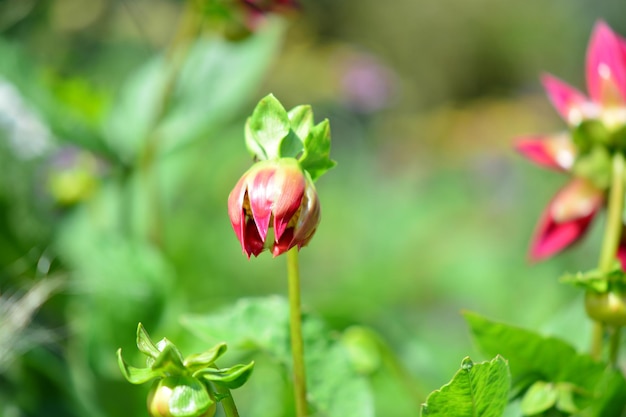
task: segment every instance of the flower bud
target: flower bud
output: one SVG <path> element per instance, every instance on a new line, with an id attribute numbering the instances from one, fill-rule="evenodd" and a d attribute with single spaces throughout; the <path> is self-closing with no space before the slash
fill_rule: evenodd
<path id="1" fill-rule="evenodd" d="M 229 196 L 228 203 L 229 216 L 234 230 L 247 256 L 258 256 L 264 249 L 269 248 L 275 257 L 296 246 L 300 248 L 306 245 L 312 237 L 320 220 L 320 205 L 314 185 L 309 176 L 294 158 L 283 158 L 276 160 L 270 160 L 258 162 L 242 176 Z M 273 227 L 273 242 L 268 237 L 268 231 Z"/>
<path id="2" fill-rule="evenodd" d="M 151 417 L 214 417 L 216 410 L 216 404 L 212 394 L 204 385 L 195 378 L 179 376 L 170 376 L 157 381 L 154 385 L 149 394 L 147 402 L 148 410 Z"/>

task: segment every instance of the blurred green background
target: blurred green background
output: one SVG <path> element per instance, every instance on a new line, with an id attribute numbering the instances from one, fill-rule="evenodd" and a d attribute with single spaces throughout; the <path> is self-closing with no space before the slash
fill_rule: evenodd
<path id="1" fill-rule="evenodd" d="M 584 243 L 542 264 L 530 265 L 525 256 L 533 228 L 543 207 L 567 178 L 532 166 L 511 151 L 515 136 L 556 131 L 565 128 L 542 91 L 538 76 L 545 70 L 584 90 L 584 53 L 594 21 L 604 19 L 618 33 L 626 34 L 626 4 L 621 0 L 439 1 L 309 0 L 289 19 L 268 18 L 254 35 L 238 41 L 221 36 L 214 21 L 206 23 L 183 60 L 172 47 L 184 4 L 181 0 L 0 0 L 0 416 L 145 416 L 145 387 L 134 387 L 123 381 L 113 353 L 121 346 L 132 363 L 135 326 L 141 320 L 156 340 L 166 335 L 188 354 L 207 347 L 180 323 L 185 315 L 214 313 L 242 298 L 286 293 L 284 260 L 266 255 L 247 261 L 232 231 L 226 212 L 227 194 L 251 162 L 242 139 L 245 120 L 260 98 L 272 91 L 287 108 L 306 103 L 313 105 L 317 121 L 330 118 L 336 167 L 317 182 L 324 217 L 312 243 L 301 252 L 304 307 L 338 333 L 356 324 L 373 329 L 384 339 L 415 390 L 410 394 L 389 369 L 371 374 L 377 416 L 413 416 L 427 393 L 448 381 L 464 356 L 482 359 L 472 346 L 460 312 L 466 309 L 512 323 L 558 333 L 585 326 L 577 291 L 557 283 L 562 272 L 591 268 L 596 262 L 601 221 L 596 223 Z M 281 377 L 262 364 L 241 394 L 241 409 L 249 416 L 290 416 L 290 408 L 270 404 L 280 390 L 264 389 L 256 378 L 282 387 Z M 171 75 L 166 59 L 181 62 L 169 101 L 161 101 Z"/>

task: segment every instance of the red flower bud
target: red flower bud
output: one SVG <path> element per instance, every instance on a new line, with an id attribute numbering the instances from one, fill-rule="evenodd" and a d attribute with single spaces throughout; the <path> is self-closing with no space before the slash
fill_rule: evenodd
<path id="1" fill-rule="evenodd" d="M 320 205 L 314 185 L 310 178 L 302 169 L 294 158 L 281 158 L 283 159 L 258 162 L 242 176 L 229 196 L 228 203 L 229 216 L 234 230 L 247 256 L 257 256 L 266 248 L 270 248 L 275 257 L 295 246 L 302 247 L 306 245 L 313 235 L 320 220 Z M 273 242 L 267 242 L 268 232 L 273 227 Z"/>

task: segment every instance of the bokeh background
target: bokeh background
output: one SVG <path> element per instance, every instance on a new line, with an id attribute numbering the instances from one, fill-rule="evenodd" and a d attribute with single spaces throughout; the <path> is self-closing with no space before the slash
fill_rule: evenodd
<path id="1" fill-rule="evenodd" d="M 333 157 L 339 165 L 317 182 L 324 218 L 312 243 L 301 252 L 304 307 L 338 333 L 358 324 L 381 335 L 396 365 L 370 374 L 378 416 L 412 416 L 427 393 L 448 381 L 465 355 L 484 360 L 472 345 L 460 311 L 469 309 L 499 320 L 558 334 L 586 327 L 577 291 L 557 282 L 563 272 L 591 268 L 596 262 L 601 221 L 595 224 L 585 241 L 554 259 L 532 266 L 525 255 L 536 220 L 553 193 L 567 180 L 564 176 L 534 167 L 512 152 L 515 136 L 562 130 L 564 126 L 544 95 L 538 77 L 547 71 L 584 90 L 584 54 L 593 23 L 602 18 L 616 31 L 626 35 L 626 3 L 620 0 L 438 1 L 308 0 L 286 19 L 270 17 L 246 40 L 214 21 L 206 23 L 181 66 L 171 101 L 163 106 L 160 86 L 169 75 L 162 58 L 176 60 L 176 32 L 185 2 L 178 0 L 0 0 L 0 416 L 145 416 L 145 387 L 131 386 L 122 379 L 114 354 L 119 346 L 133 358 L 135 325 L 141 321 L 155 338 L 166 336 L 188 353 L 202 349 L 202 342 L 181 324 L 181 316 L 216 313 L 241 298 L 287 293 L 283 259 L 265 255 L 247 261 L 233 233 L 226 213 L 227 194 L 251 162 L 242 138 L 245 119 L 260 98 L 272 91 L 288 108 L 305 103 L 313 105 L 317 121 L 330 118 Z M 252 416 L 290 416 L 290 407 L 276 407 L 272 389 L 260 390 L 254 379 L 285 385 L 278 375 L 261 367 L 251 382 L 262 398 L 242 390 L 241 408 Z"/>

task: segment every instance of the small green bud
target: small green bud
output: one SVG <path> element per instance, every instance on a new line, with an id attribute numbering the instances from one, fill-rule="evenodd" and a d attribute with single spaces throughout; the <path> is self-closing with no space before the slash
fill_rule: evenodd
<path id="1" fill-rule="evenodd" d="M 196 379 L 191 377 L 181 376 L 171 376 L 162 379 L 155 382 L 148 396 L 147 405 L 150 416 L 155 417 L 214 417 L 216 410 L 216 403 L 212 392 L 209 391 L 206 386 Z"/>

